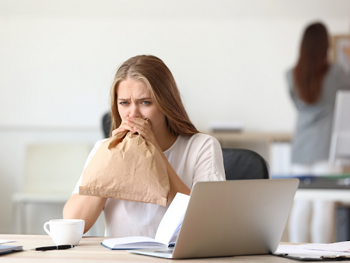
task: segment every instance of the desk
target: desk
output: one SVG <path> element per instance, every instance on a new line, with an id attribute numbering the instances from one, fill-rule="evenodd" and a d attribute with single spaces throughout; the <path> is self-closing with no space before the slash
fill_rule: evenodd
<path id="1" fill-rule="evenodd" d="M 343 175 L 323 176 L 296 176 L 300 181 L 299 187 L 297 191 L 295 196 L 295 200 L 309 200 L 318 201 L 316 200 L 339 202 L 350 203 L 350 174 L 341 174 Z M 281 176 L 272 176 L 272 178 L 284 178 Z M 292 176 L 288 176 L 288 178 L 294 177 Z"/>
<path id="2" fill-rule="evenodd" d="M 292 139 L 292 133 L 280 132 L 214 132 L 210 134 L 216 138 L 219 142 L 223 144 L 223 147 L 226 147 L 225 144 L 241 142 L 263 142 L 267 143 L 278 142 L 290 142 Z"/>
<path id="3" fill-rule="evenodd" d="M 39 251 L 30 251 L 31 248 L 42 246 L 51 246 L 53 243 L 50 237 L 45 235 L 0 235 L 0 239 L 15 240 L 18 242 L 11 244 L 16 245 L 22 245 L 25 251 L 0 256 L 0 261 L 11 262 L 24 262 L 28 263 L 33 262 L 51 262 L 49 263 L 59 262 L 125 262 L 131 263 L 132 262 L 175 262 L 175 260 L 163 259 L 151 257 L 136 255 L 126 251 L 122 251 L 110 250 L 104 247 L 100 244 L 104 237 L 83 237 L 78 246 L 72 249 L 41 252 Z M 176 260 L 176 262 L 184 262 L 188 263 L 199 262 L 240 262 L 244 263 L 283 262 L 291 262 L 290 260 L 270 255 L 259 255 L 255 256 L 242 256 L 232 257 L 210 258 L 183 260 Z"/>
<path id="4" fill-rule="evenodd" d="M 318 201 L 316 200 L 328 201 L 350 203 L 350 191 L 348 190 L 323 189 L 298 189 L 295 196 L 294 200 L 309 200 Z"/>
<path id="5" fill-rule="evenodd" d="M 282 132 L 246 132 L 213 132 L 210 134 L 218 140 L 222 147 L 233 148 L 243 148 L 252 150 L 260 154 L 268 163 L 272 162 L 270 154 L 271 154 L 271 148 L 272 144 L 277 142 L 290 143 L 292 139 L 292 133 Z"/>
<path id="6" fill-rule="evenodd" d="M 339 242 L 349 240 L 350 234 L 349 228 L 350 224 L 349 211 L 350 196 L 350 174 L 344 174 L 340 175 L 320 176 L 294 176 L 300 179 L 299 187 L 296 193 L 294 200 L 319 201 L 328 201 L 336 203 L 336 209 L 334 212 L 335 223 L 334 225 L 335 229 L 334 237 L 336 242 Z M 272 176 L 272 178 L 283 178 L 283 176 Z M 288 240 L 285 236 L 283 240 Z M 288 176 L 288 178 L 293 177 L 293 176 Z"/>

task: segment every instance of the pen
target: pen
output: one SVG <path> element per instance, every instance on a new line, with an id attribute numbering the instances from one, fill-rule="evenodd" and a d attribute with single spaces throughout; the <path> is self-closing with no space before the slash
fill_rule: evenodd
<path id="1" fill-rule="evenodd" d="M 30 250 L 40 251 L 55 250 L 67 249 L 75 247 L 74 245 L 60 245 L 58 246 L 52 246 L 42 247 L 38 247 Z"/>

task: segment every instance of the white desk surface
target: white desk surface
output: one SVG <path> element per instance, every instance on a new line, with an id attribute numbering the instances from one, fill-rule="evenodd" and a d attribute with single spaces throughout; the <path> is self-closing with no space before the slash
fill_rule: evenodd
<path id="1" fill-rule="evenodd" d="M 126 262 L 130 263 L 137 262 L 141 263 L 144 262 L 184 262 L 188 263 L 199 262 L 229 262 L 258 263 L 270 262 L 274 263 L 285 262 L 291 262 L 290 260 L 270 255 L 260 255 L 244 256 L 230 257 L 177 260 L 163 259 L 159 258 L 136 255 L 126 251 L 122 251 L 110 250 L 104 247 L 100 244 L 104 237 L 83 237 L 79 245 L 74 248 L 65 250 L 56 250 L 43 252 L 37 251 L 30 251 L 29 249 L 42 246 L 50 246 L 54 245 L 50 237 L 45 235 L 0 235 L 0 239 L 11 240 L 15 240 L 18 242 L 12 243 L 8 243 L 8 245 L 22 245 L 24 250 L 23 252 L 12 253 L 0 256 L 0 262 L 24 262 L 28 263 L 35 262 L 48 262 L 52 263 L 59 262 L 77 262 L 81 263 L 104 262 Z"/>
<path id="2" fill-rule="evenodd" d="M 344 202 L 350 202 L 350 190 L 344 189 L 298 189 L 296 193 L 294 201 L 295 200 L 320 200 L 325 201 Z"/>

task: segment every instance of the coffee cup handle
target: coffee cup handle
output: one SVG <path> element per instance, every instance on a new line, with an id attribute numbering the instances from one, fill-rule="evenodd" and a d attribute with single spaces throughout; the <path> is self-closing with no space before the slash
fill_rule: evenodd
<path id="1" fill-rule="evenodd" d="M 50 236 L 51 236 L 51 233 L 47 227 L 49 224 L 49 222 L 46 222 L 43 227 L 46 233 Z"/>

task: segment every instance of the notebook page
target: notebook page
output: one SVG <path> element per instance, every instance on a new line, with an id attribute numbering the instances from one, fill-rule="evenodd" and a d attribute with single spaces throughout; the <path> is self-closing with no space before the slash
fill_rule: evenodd
<path id="1" fill-rule="evenodd" d="M 155 238 L 158 241 L 163 243 L 168 244 L 172 238 L 178 231 L 177 231 L 180 227 L 182 223 L 184 215 L 186 211 L 190 197 L 190 196 L 181 193 L 177 193 L 171 204 L 166 212 L 163 217 L 157 230 Z"/>

